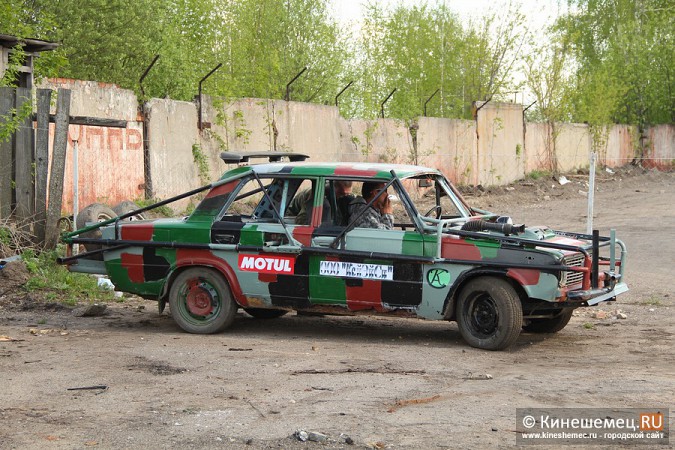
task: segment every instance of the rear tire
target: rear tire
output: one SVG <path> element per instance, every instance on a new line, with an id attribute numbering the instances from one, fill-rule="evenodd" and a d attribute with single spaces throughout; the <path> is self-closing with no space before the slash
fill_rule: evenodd
<path id="1" fill-rule="evenodd" d="M 244 311 L 251 316 L 257 319 L 273 319 L 281 317 L 287 314 L 289 312 L 285 310 L 270 309 L 260 308 L 244 308 Z"/>
<path id="2" fill-rule="evenodd" d="M 509 347 L 518 339 L 522 326 L 522 307 L 519 296 L 511 284 L 501 278 L 491 277 L 481 277 L 469 281 L 464 287 L 459 295 L 456 318 L 460 332 L 467 343 L 474 347 L 487 350 L 499 350 Z"/>
<path id="3" fill-rule="evenodd" d="M 214 269 L 203 267 L 193 267 L 181 272 L 172 283 L 169 294 L 169 302 L 172 317 L 181 328 L 187 332 L 197 334 L 211 334 L 223 331 L 233 323 L 238 307 L 232 297 L 229 286 L 222 275 Z"/>
<path id="4" fill-rule="evenodd" d="M 126 200 L 113 207 L 113 211 L 115 212 L 116 216 L 120 216 L 140 209 L 140 206 L 133 202 L 128 200 Z M 145 220 L 146 218 L 143 213 L 141 213 L 129 217 L 124 220 L 132 221 Z"/>
<path id="5" fill-rule="evenodd" d="M 111 219 L 117 216 L 113 210 L 106 205 L 101 203 L 95 203 L 87 206 L 78 213 L 76 221 L 76 229 L 81 229 L 87 226 L 87 224 L 100 223 Z M 100 229 L 96 229 L 94 230 L 80 234 L 79 237 L 84 238 L 101 239 L 102 235 Z M 103 247 L 99 244 L 82 244 L 88 252 L 100 249 Z M 92 257 L 92 259 L 103 259 L 101 254 Z"/>
<path id="6" fill-rule="evenodd" d="M 573 310 L 574 309 L 563 310 L 563 311 L 555 317 L 544 319 L 530 319 L 529 324 L 524 326 L 523 330 L 533 333 L 555 333 L 561 331 L 569 322 L 572 316 Z"/>

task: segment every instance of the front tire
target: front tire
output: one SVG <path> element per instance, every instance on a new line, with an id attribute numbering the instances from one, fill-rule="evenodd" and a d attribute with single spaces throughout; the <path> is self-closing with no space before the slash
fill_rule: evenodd
<path id="1" fill-rule="evenodd" d="M 169 296 L 171 315 L 179 326 L 187 332 L 197 334 L 211 334 L 220 332 L 229 327 L 233 322 L 238 308 L 232 297 L 228 284 L 220 273 L 210 268 L 195 268 L 187 269 L 179 274 L 171 285 Z"/>
<path id="2" fill-rule="evenodd" d="M 534 333 L 555 333 L 561 331 L 569 322 L 572 316 L 573 310 L 571 308 L 563 311 L 556 316 L 551 318 L 541 319 L 531 319 L 528 325 L 523 326 L 523 330 Z"/>
<path id="3" fill-rule="evenodd" d="M 459 330 L 466 342 L 473 347 L 488 350 L 499 350 L 509 347 L 518 339 L 522 326 L 522 307 L 519 296 L 511 284 L 501 278 L 491 277 L 481 277 L 469 281 L 464 287 L 459 295 L 456 315 Z"/>

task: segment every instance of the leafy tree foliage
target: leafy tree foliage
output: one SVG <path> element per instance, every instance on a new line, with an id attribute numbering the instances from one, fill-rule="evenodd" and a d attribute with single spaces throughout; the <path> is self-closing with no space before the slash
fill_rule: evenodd
<path id="1" fill-rule="evenodd" d="M 362 80 L 360 96 L 363 100 L 362 116 L 373 116 L 380 112 L 382 100 L 396 87 L 395 94 L 386 106 L 387 117 L 408 118 L 423 114 L 424 103 L 438 90 L 438 94 L 428 104 L 428 114 L 441 117 L 471 117 L 470 103 L 475 100 L 486 100 L 510 89 L 514 62 L 518 56 L 525 36 L 522 26 L 523 17 L 515 8 L 500 17 L 493 15 L 486 17 L 478 24 L 463 25 L 455 14 L 444 4 L 421 4 L 410 7 L 399 5 L 391 12 L 384 9 L 375 1 L 368 4 L 361 39 L 355 52 L 358 56 L 358 78 Z"/>
<path id="2" fill-rule="evenodd" d="M 675 121 L 675 4 L 670 0 L 575 0 L 577 11 L 560 19 L 557 25 L 557 31 L 568 35 L 578 67 L 575 75 L 573 95 L 569 96 L 572 120 L 593 123 L 632 123 L 642 127 L 651 124 Z"/>
<path id="3" fill-rule="evenodd" d="M 526 30 L 524 16 L 511 3 L 473 23 L 462 23 L 446 2 L 420 2 L 412 6 L 396 5 L 388 10 L 377 1 L 369 0 L 360 30 L 341 28 L 328 13 L 328 0 L 0 0 L 0 33 L 58 41 L 62 47 L 37 59 L 38 74 L 111 82 L 140 92 L 139 78 L 157 54 L 160 58 L 143 83 L 146 96 L 191 100 L 197 92 L 199 81 L 218 64 L 223 64 L 204 84 L 205 93 L 228 97 L 290 98 L 299 101 L 332 104 L 338 92 L 352 80 L 354 84 L 340 99 L 340 112 L 345 116 L 374 117 L 380 114 L 381 103 L 396 88 L 383 110 L 386 116 L 407 119 L 422 115 L 426 100 L 428 116 L 470 118 L 472 100 L 505 99 L 516 86 L 516 64 L 523 63 L 526 84 L 536 97 L 535 117 L 548 121 L 568 120 L 598 124 L 621 122 L 641 125 L 675 121 L 675 77 L 674 6 L 671 0 L 569 0 L 569 12 L 550 30 Z M 307 70 L 294 81 L 287 94 L 286 85 L 307 66 Z M 528 46 L 523 45 L 531 35 L 537 35 Z M 11 84 L 11 76 L 1 82 Z"/>

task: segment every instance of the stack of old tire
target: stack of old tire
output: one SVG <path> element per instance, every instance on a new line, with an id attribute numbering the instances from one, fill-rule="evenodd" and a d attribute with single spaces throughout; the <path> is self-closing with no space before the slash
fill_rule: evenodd
<path id="1" fill-rule="evenodd" d="M 94 203 L 87 206 L 78 212 L 75 229 L 80 229 L 92 224 L 106 221 L 111 219 L 140 209 L 140 206 L 130 200 L 126 200 L 112 207 L 102 203 Z M 100 229 L 96 229 L 82 234 L 79 237 L 101 239 L 101 233 Z M 124 219 L 128 221 L 143 220 L 147 219 L 143 212 Z M 91 251 L 100 249 L 102 245 L 96 244 L 85 244 L 86 251 Z M 102 258 L 101 253 L 97 256 Z"/>

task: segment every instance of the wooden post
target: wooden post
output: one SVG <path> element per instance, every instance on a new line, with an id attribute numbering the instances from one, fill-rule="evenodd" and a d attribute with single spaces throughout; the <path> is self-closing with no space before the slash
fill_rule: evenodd
<path id="1" fill-rule="evenodd" d="M 68 89 L 58 89 L 54 142 L 52 156 L 52 160 L 49 183 L 49 200 L 47 211 L 45 237 L 45 249 L 51 249 L 55 248 L 58 241 L 59 235 L 58 221 L 60 217 L 62 204 L 66 154 L 68 139 L 69 112 L 70 108 L 71 91 Z"/>
<path id="2" fill-rule="evenodd" d="M 0 139 L 0 219 L 8 219 L 12 211 L 12 196 L 13 190 L 12 186 L 13 176 L 13 136 L 11 135 L 4 140 Z M 15 99 L 15 88 L 0 88 L 0 127 L 6 122 L 12 119 L 10 115 L 14 107 Z"/>
<path id="3" fill-rule="evenodd" d="M 33 166 L 34 166 L 33 129 L 32 120 L 31 90 L 26 88 L 16 88 L 15 108 L 17 115 L 25 115 L 25 118 L 21 121 L 15 134 L 15 179 L 16 215 L 17 221 L 26 231 L 30 231 L 30 224 L 34 220 L 35 210 L 35 200 Z M 30 106 L 31 110 L 27 115 L 25 110 L 27 104 Z"/>
<path id="4" fill-rule="evenodd" d="M 47 193 L 49 141 L 49 122 L 50 102 L 52 93 L 51 89 L 37 89 L 37 113 L 36 117 L 37 121 L 36 137 L 35 158 L 36 162 L 35 171 L 36 210 L 35 215 L 35 236 L 39 245 L 44 245 L 45 241 L 45 229 L 47 210 Z"/>

